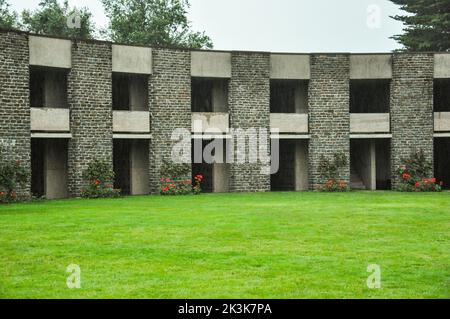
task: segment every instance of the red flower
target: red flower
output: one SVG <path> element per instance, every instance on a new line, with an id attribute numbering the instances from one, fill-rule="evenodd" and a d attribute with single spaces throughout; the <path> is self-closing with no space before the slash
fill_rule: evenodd
<path id="1" fill-rule="evenodd" d="M 405 180 L 409 179 L 411 176 L 409 173 L 406 172 L 402 174 L 402 178 Z"/>
<path id="2" fill-rule="evenodd" d="M 420 182 L 416 182 L 415 185 L 415 187 L 420 187 L 421 185 L 421 183 Z"/>

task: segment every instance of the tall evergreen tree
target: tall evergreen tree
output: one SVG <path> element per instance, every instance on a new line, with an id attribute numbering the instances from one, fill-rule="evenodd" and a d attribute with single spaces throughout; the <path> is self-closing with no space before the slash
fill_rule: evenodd
<path id="1" fill-rule="evenodd" d="M 450 51 L 450 0 L 391 0 L 391 2 L 401 6 L 401 9 L 409 13 L 408 15 L 397 15 L 392 18 L 405 24 L 405 33 L 400 35 L 396 35 L 392 37 L 404 46 L 403 51 Z"/>
<path id="2" fill-rule="evenodd" d="M 123 43 L 146 45 L 167 45 L 194 48 L 212 48 L 212 40 L 203 32 L 193 32 L 191 22 L 187 18 L 187 10 L 189 6 L 188 0 L 102 0 L 107 15 L 110 20 L 108 28 L 105 33 L 112 41 Z"/>
<path id="3" fill-rule="evenodd" d="M 39 3 L 39 7 L 36 11 L 24 10 L 22 13 L 22 23 L 24 29 L 33 33 L 66 37 L 87 38 L 93 38 L 94 34 L 94 25 L 92 21 L 92 13 L 86 8 L 77 9 L 69 7 L 67 0 L 64 1 L 61 6 L 57 0 L 43 0 Z"/>
<path id="4" fill-rule="evenodd" d="M 10 4 L 5 0 L 0 0 L 0 27 L 3 28 L 14 28 L 18 27 L 18 17 L 16 12 L 10 10 Z"/>

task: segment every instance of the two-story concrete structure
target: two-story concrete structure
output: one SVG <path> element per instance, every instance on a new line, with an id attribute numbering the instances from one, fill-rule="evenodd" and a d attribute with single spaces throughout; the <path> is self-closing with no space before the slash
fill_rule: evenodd
<path id="1" fill-rule="evenodd" d="M 374 190 L 395 188 L 398 182 L 396 172 L 401 162 L 413 149 L 422 148 L 433 163 L 436 177 L 450 188 L 450 53 L 369 54 L 330 53 L 298 54 L 208 51 L 119 45 L 104 41 L 74 40 L 40 36 L 4 29 L 0 34 L 0 144 L 4 157 L 25 163 L 33 176 L 24 192 L 55 198 L 78 196 L 85 185 L 82 174 L 91 160 L 102 159 L 110 163 L 116 174 L 116 185 L 126 194 L 147 194 L 159 191 L 160 168 L 164 159 L 170 157 L 173 143 L 171 136 L 174 129 L 184 128 L 192 131 L 192 144 L 227 138 L 230 128 L 265 128 L 274 132 L 267 140 L 280 139 L 280 170 L 272 176 L 261 174 L 259 163 L 212 164 L 192 163 L 192 174 L 203 173 L 206 177 L 205 190 L 215 192 L 266 191 L 297 191 L 314 189 L 321 184 L 318 167 L 321 156 L 331 156 L 337 152 L 344 152 L 350 161 L 342 176 L 355 188 Z M 213 134 L 205 132 L 211 128 L 216 129 Z"/>

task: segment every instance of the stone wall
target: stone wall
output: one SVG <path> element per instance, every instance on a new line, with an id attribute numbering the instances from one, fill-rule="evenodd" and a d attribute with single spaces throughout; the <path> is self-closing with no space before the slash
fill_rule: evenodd
<path id="1" fill-rule="evenodd" d="M 68 159 L 69 192 L 73 196 L 79 196 L 83 187 L 88 183 L 81 178 L 84 171 L 92 161 L 97 159 L 107 161 L 112 167 L 113 163 L 112 150 L 113 152 L 112 111 L 112 58 L 111 45 L 107 43 L 88 41 L 77 41 L 72 43 L 72 68 L 68 78 L 68 101 L 70 109 L 70 117 L 72 138 L 69 142 Z"/>
<path id="2" fill-rule="evenodd" d="M 331 160 L 336 152 L 343 152 L 347 157 L 349 162 L 350 145 L 349 134 L 350 129 L 349 104 L 349 80 L 350 62 L 349 55 L 341 54 L 336 55 L 326 54 L 311 55 L 311 77 L 309 85 L 309 125 L 311 138 L 309 144 L 309 171 L 310 187 L 314 189 L 323 184 L 324 180 L 320 175 L 318 168 L 322 156 Z M 340 172 L 340 179 L 349 183 L 350 168 L 350 164 Z"/>
<path id="3" fill-rule="evenodd" d="M 393 56 L 393 78 L 391 84 L 391 124 L 392 138 L 391 142 L 392 170 L 392 185 L 394 189 L 398 186 L 399 178 L 397 171 L 403 162 L 402 159 L 409 157 L 411 153 L 416 150 L 422 149 L 425 153 L 428 159 L 433 163 L 433 134 L 434 130 L 433 115 L 433 90 L 434 58 L 434 54 L 398 54 Z"/>
<path id="4" fill-rule="evenodd" d="M 270 131 L 270 55 L 265 53 L 235 52 L 232 55 L 232 70 L 231 79 L 229 85 L 229 102 L 230 124 L 233 129 L 263 128 Z M 235 192 L 245 192 L 266 191 L 270 191 L 270 175 L 261 172 L 262 165 L 261 162 L 255 163 L 248 163 L 248 159 L 245 164 L 239 164 L 235 163 L 230 166 L 230 191 Z M 270 140 L 269 135 L 265 142 L 269 145 Z M 249 154 L 253 157 L 257 154 Z M 235 150 L 238 144 L 235 143 Z"/>
<path id="5" fill-rule="evenodd" d="M 28 36 L 25 34 L 3 31 L 0 30 L 0 150 L 2 159 L 9 161 L 20 161 L 25 166 L 28 171 L 31 171 L 30 162 L 31 145 L 30 124 L 29 85 L 29 59 Z M 25 196 L 30 196 L 30 180 L 24 188 L 18 189 L 19 194 Z"/>
<path id="6" fill-rule="evenodd" d="M 151 116 L 152 138 L 150 149 L 150 184 L 151 192 L 158 192 L 161 178 L 160 169 L 164 160 L 171 161 L 171 154 L 173 146 L 176 142 L 171 140 L 172 133 L 176 129 L 186 129 L 190 138 L 191 124 L 191 72 L 190 65 L 191 59 L 190 52 L 186 50 L 166 49 L 153 49 L 153 74 L 151 78 L 151 108 Z M 191 146 L 191 142 L 189 138 L 184 145 L 185 150 L 190 162 Z M 191 179 L 191 174 L 187 174 L 186 179 Z"/>

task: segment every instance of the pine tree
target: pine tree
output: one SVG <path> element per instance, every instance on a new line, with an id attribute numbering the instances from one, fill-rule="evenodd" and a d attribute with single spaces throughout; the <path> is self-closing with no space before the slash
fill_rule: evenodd
<path id="1" fill-rule="evenodd" d="M 405 47 L 400 51 L 437 51 L 439 52 L 450 51 L 450 0 L 391 0 L 391 2 L 401 6 L 401 9 L 409 13 L 409 15 L 398 15 L 391 17 L 396 20 L 403 22 L 406 26 L 404 34 L 391 37 L 400 43 Z"/>

